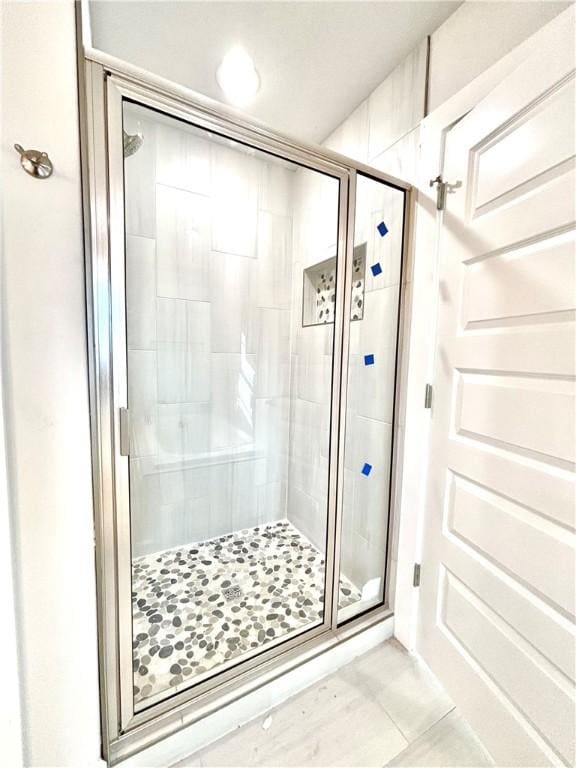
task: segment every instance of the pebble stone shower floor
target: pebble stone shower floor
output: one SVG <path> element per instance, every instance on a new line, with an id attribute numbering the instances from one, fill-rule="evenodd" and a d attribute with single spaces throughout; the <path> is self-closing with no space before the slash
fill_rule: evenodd
<path id="1" fill-rule="evenodd" d="M 317 624 L 321 619 L 323 610 L 324 562 L 322 554 L 287 520 L 268 525 L 242 530 L 213 539 L 135 558 L 132 568 L 134 705 L 171 688 L 181 689 L 190 679 L 300 627 Z M 343 608 L 359 600 L 360 592 L 345 578 L 340 579 L 339 606 Z"/>

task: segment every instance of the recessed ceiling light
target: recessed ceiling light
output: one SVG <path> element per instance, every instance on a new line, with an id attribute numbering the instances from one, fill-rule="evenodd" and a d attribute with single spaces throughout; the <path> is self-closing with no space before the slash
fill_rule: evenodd
<path id="1" fill-rule="evenodd" d="M 260 87 L 260 78 L 251 58 L 241 46 L 234 46 L 224 57 L 216 72 L 217 81 L 228 101 L 236 106 L 246 106 L 253 98 Z"/>

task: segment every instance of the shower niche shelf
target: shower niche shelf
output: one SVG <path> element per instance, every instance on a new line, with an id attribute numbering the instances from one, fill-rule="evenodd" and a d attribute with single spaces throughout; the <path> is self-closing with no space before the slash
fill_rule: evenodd
<path id="1" fill-rule="evenodd" d="M 303 327 L 333 323 L 335 310 L 336 280 L 336 257 L 332 257 L 306 268 L 303 273 L 303 310 L 302 323 Z M 366 242 L 354 247 L 353 254 L 351 320 L 362 320 L 364 311 L 364 297 L 366 254 Z"/>

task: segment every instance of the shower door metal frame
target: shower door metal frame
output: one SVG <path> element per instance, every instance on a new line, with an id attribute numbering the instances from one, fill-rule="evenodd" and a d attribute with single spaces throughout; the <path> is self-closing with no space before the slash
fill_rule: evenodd
<path id="1" fill-rule="evenodd" d="M 356 172 L 361 172 L 405 193 L 402 263 L 406 258 L 413 204 L 411 185 L 325 149 L 292 140 L 225 106 L 98 52 L 86 51 L 81 99 L 87 271 L 88 327 L 90 354 L 92 424 L 102 726 L 104 756 L 114 763 L 226 704 L 323 651 L 391 615 L 387 602 L 338 627 L 337 609 L 342 507 L 343 455 L 348 369 L 349 322 L 344 320 L 350 315 Z M 128 474 L 128 458 L 119 454 L 119 409 L 127 406 L 127 386 L 124 273 L 125 244 L 122 135 L 122 102 L 126 99 L 338 179 L 339 191 L 336 308 L 333 344 L 327 536 L 324 619 L 321 625 L 300 631 L 256 650 L 252 657 L 243 657 L 204 681 L 188 686 L 135 713 L 133 704 L 131 574 Z M 403 311 L 403 288 L 401 284 L 400 318 Z M 389 563 L 391 543 L 389 539 L 387 558 Z"/>

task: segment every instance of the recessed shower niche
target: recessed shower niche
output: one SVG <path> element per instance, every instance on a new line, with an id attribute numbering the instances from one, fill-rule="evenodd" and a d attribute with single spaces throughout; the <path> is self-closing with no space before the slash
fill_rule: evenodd
<path id="1" fill-rule="evenodd" d="M 302 324 L 306 326 L 330 323 L 334 323 L 336 302 L 336 256 L 332 257 L 303 270 L 303 301 Z M 355 247 L 353 252 L 352 275 L 352 290 L 350 320 L 361 320 L 364 312 L 364 287 L 366 242 Z"/>
<path id="2" fill-rule="evenodd" d="M 300 147 L 237 118 L 155 86 L 149 90 L 122 73 L 110 74 L 94 63 L 89 70 L 91 129 L 98 138 L 91 150 L 90 167 L 95 216 L 91 267 L 94 344 L 96 471 L 99 489 L 98 540 L 105 711 L 114 755 L 127 754 L 125 745 L 151 736 L 156 718 L 177 706 L 218 699 L 239 684 L 257 686 L 266 670 L 297 662 L 299 649 L 334 642 L 342 631 L 357 631 L 389 613 L 388 584 L 398 335 L 408 185 L 324 150 Z M 106 88 L 106 110 L 97 97 Z"/>

